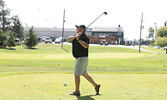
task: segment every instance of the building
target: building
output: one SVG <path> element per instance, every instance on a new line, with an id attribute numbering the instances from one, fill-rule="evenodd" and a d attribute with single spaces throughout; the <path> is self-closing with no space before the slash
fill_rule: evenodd
<path id="1" fill-rule="evenodd" d="M 92 28 L 91 36 L 95 39 L 96 38 L 98 38 L 98 42 L 97 40 L 93 40 L 96 41 L 95 43 L 99 42 L 100 39 L 104 41 L 110 42 L 108 43 L 111 44 L 123 44 L 124 36 L 124 32 L 123 28 L 119 26 L 120 27 L 96 27 Z"/>
<path id="2" fill-rule="evenodd" d="M 91 43 L 99 44 L 101 40 L 102 41 L 106 41 L 110 44 L 122 44 L 124 39 L 124 32 L 123 28 L 119 26 L 120 27 L 98 27 L 88 28 L 86 32 L 86 33 L 88 36 L 90 40 L 90 44 Z M 62 28 L 34 28 L 35 34 L 37 34 L 37 37 L 47 36 L 52 37 L 58 38 L 62 36 Z M 66 37 L 76 34 L 76 29 L 74 28 L 65 28 L 64 31 L 64 38 L 68 38 Z M 25 34 L 28 33 L 29 29 L 27 26 L 25 29 L 24 27 L 24 32 Z"/>

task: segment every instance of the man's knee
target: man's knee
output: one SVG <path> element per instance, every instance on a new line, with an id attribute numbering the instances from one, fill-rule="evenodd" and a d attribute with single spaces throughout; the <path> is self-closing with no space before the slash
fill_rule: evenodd
<path id="1" fill-rule="evenodd" d="M 85 77 L 86 77 L 90 76 L 86 73 L 81 74 Z"/>

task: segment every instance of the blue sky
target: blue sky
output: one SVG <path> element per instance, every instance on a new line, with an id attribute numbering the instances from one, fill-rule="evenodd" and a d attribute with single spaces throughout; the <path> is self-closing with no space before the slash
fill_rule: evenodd
<path id="1" fill-rule="evenodd" d="M 158 28 L 164 25 L 164 22 L 167 21 L 167 16 L 166 11 L 167 7 L 166 4 L 167 4 L 165 0 L 5 0 L 7 7 L 11 9 L 11 15 L 18 15 L 21 20 L 23 25 L 27 24 L 28 26 L 41 27 L 56 27 L 61 28 L 63 23 L 63 10 L 65 9 L 66 12 L 65 17 L 66 22 L 65 23 L 65 28 L 75 28 L 74 25 L 79 24 L 83 24 L 88 25 L 98 16 L 104 11 L 108 12 L 108 16 L 103 16 L 96 21 L 91 27 L 116 27 L 120 25 L 124 28 L 125 32 L 125 39 L 132 40 L 137 39 L 138 41 L 140 32 L 141 17 L 142 11 L 143 13 L 143 17 L 144 23 L 143 21 L 144 28 L 142 34 L 142 38 L 145 38 L 148 34 L 148 30 L 149 26 L 154 27 L 154 23 L 156 22 Z"/>

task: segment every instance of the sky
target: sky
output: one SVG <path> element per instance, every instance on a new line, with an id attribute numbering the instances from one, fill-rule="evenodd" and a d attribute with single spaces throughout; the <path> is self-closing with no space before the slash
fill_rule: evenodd
<path id="1" fill-rule="evenodd" d="M 122 25 L 120 26 L 123 27 L 124 31 L 124 39 L 127 40 L 134 40 L 134 39 L 138 40 L 140 35 L 141 16 L 143 12 L 143 23 L 144 29 L 142 29 L 142 38 L 146 40 L 146 36 L 148 36 L 148 31 L 149 27 L 155 27 L 154 23 L 157 23 L 157 28 L 161 27 L 163 26 L 165 21 L 167 21 L 167 1 L 165 0 L 4 0 L 8 8 L 11 9 L 11 16 L 16 15 L 18 15 L 21 21 L 23 26 L 29 25 L 27 26 L 42 27 L 53 27 L 62 28 L 63 24 L 63 12 L 65 8 L 65 20 L 64 27 L 67 28 L 75 28 L 75 25 L 83 24 L 87 26 L 88 25 L 96 18 L 101 14 L 106 11 L 108 14 L 107 16 L 102 16 L 94 23 L 90 26 L 90 28 L 95 27 L 118 27 L 118 25 Z"/>

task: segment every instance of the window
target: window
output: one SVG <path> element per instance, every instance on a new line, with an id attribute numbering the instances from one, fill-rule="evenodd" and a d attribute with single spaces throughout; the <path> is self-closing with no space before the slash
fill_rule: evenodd
<path id="1" fill-rule="evenodd" d="M 119 37 L 122 37 L 122 33 L 117 33 L 118 38 Z"/>

